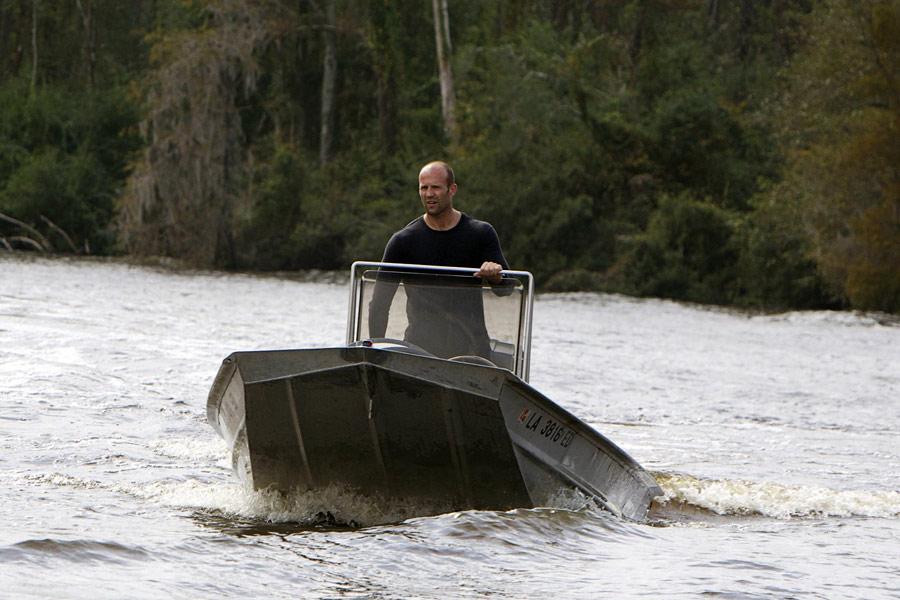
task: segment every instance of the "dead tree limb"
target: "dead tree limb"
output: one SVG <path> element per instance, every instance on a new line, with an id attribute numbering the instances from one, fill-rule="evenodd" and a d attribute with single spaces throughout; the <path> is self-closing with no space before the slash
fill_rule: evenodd
<path id="1" fill-rule="evenodd" d="M 5 238 L 12 242 L 18 242 L 26 244 L 31 246 L 37 250 L 42 252 L 46 252 L 46 249 L 38 242 L 26 236 L 11 236 L 13 237 Z"/>
<path id="2" fill-rule="evenodd" d="M 52 229 L 60 235 L 66 242 L 74 254 L 78 254 L 80 253 L 78 249 L 69 235 L 61 228 L 44 215 L 40 215 L 40 219 L 48 225 Z"/>
<path id="3" fill-rule="evenodd" d="M 30 238 L 25 238 L 36 243 L 39 250 L 46 252 L 52 251 L 53 246 L 46 237 L 41 234 L 37 229 L 19 220 L 4 214 L 0 212 L 0 219 L 15 225 L 31 233 L 40 242 L 36 242 Z M 10 240 L 18 238 L 11 237 Z"/>

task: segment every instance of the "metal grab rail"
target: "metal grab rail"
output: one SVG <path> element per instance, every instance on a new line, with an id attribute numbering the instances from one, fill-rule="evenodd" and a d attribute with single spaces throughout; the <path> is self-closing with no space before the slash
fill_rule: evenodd
<path id="1" fill-rule="evenodd" d="M 478 272 L 479 268 L 443 266 L 363 261 L 356 261 L 351 266 L 350 292 L 346 336 L 346 342 L 349 346 L 355 340 L 361 317 L 361 302 L 360 283 L 363 269 L 372 269 L 455 275 L 473 275 Z M 521 358 L 516 363 L 515 373 L 525 381 L 529 380 L 534 288 L 534 280 L 530 271 L 502 270 L 501 276 L 508 279 L 516 279 L 523 283 L 522 299 L 519 306 L 518 343 L 517 352 Z M 491 283 L 483 282 L 482 287 L 491 287 Z"/>

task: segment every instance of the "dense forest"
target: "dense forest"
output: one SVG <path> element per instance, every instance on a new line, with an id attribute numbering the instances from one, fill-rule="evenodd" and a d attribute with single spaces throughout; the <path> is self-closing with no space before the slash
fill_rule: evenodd
<path id="1" fill-rule="evenodd" d="M 248 270 L 345 269 L 355 259 L 379 259 L 388 236 L 422 211 L 415 188 L 419 166 L 443 158 L 454 165 L 460 187 L 456 207 L 495 225 L 512 267 L 534 271 L 541 290 L 600 290 L 766 309 L 831 307 L 900 312 L 900 0 L 0 0 L 0 248 L 83 254 L 170 257 L 194 266 Z"/>

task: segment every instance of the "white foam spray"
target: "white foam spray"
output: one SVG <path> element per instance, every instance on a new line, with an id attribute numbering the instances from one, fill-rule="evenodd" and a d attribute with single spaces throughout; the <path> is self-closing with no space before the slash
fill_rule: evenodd
<path id="1" fill-rule="evenodd" d="M 427 504 L 417 500 L 400 498 L 377 498 L 361 495 L 340 486 L 331 486 L 315 491 L 297 491 L 288 493 L 266 490 L 252 490 L 239 483 L 221 483 L 196 480 L 168 480 L 143 483 L 111 483 L 55 472 L 46 474 L 26 474 L 19 477 L 19 481 L 35 485 L 45 485 L 90 490 L 101 490 L 124 494 L 164 506 L 194 509 L 209 513 L 217 513 L 229 518 L 270 523 L 290 523 L 313 524 L 321 522 L 358 526 L 366 526 L 401 522 L 415 516 L 446 513 L 452 509 L 449 505 Z"/>
<path id="2" fill-rule="evenodd" d="M 724 479 L 701 479 L 686 474 L 656 473 L 656 478 L 665 495 L 661 505 L 688 505 L 707 510 L 720 515 L 758 515 L 782 519 L 829 516 L 842 517 L 858 516 L 891 518 L 900 516 L 900 491 L 860 490 L 837 490 L 812 486 L 786 485 L 777 483 Z"/>

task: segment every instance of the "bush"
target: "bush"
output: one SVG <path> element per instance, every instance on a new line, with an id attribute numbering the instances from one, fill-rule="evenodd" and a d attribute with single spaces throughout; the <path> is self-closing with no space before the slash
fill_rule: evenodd
<path id="1" fill-rule="evenodd" d="M 317 158 L 293 146 L 279 145 L 260 161 L 261 165 L 255 175 L 251 208 L 240 224 L 237 244 L 238 266 L 266 270 L 317 269 L 346 269 L 354 260 L 379 260 L 390 235 L 411 220 L 419 210 L 414 175 L 406 164 L 397 163 L 381 164 L 374 152 L 362 159 L 356 155 L 340 155 L 324 167 L 318 164 Z"/>
<path id="2" fill-rule="evenodd" d="M 604 277 L 599 273 L 578 268 L 561 271 L 551 276 L 542 287 L 542 291 L 549 292 L 592 291 L 598 291 L 603 289 Z"/>
<path id="3" fill-rule="evenodd" d="M 706 303 L 729 303 L 733 298 L 737 255 L 732 238 L 734 231 L 727 212 L 707 203 L 695 201 L 684 195 L 675 197 L 664 197 L 652 217 L 645 233 L 639 237 L 626 263 L 623 274 L 626 287 L 633 293 L 644 296 L 657 296 Z"/>
<path id="4" fill-rule="evenodd" d="M 113 215 L 114 203 L 102 174 L 102 169 L 95 157 L 83 153 L 67 156 L 54 149 L 48 149 L 29 158 L 14 171 L 0 195 L 0 210 L 41 230 L 56 249 L 68 251 L 105 252 L 110 249 L 115 237 L 108 227 Z M 68 247 L 68 241 L 46 221 L 48 220 L 67 233 L 75 248 Z"/>
<path id="5" fill-rule="evenodd" d="M 653 144 L 651 148 L 653 157 L 673 189 L 690 190 L 695 194 L 716 198 L 718 204 L 729 209 L 746 210 L 748 200 L 756 190 L 758 178 L 768 174 L 768 158 L 762 148 L 771 142 L 760 134 L 744 127 L 727 111 L 718 104 L 718 100 L 711 94 L 703 91 L 687 90 L 668 96 L 655 107 L 652 124 Z"/>
<path id="6" fill-rule="evenodd" d="M 124 184 L 127 161 L 139 143 L 134 130 L 137 115 L 120 90 L 108 89 L 101 93 L 80 93 L 48 86 L 31 95 L 24 81 L 13 81 L 0 90 L 0 166 L 0 211 L 37 229 L 48 239 L 56 250 L 71 250 L 69 243 L 52 223 L 67 234 L 78 251 L 106 253 L 113 250 L 114 240 L 110 225 L 115 211 L 115 199 Z M 24 233 L 8 222 L 0 225 L 0 235 L 20 235 Z"/>
<path id="7" fill-rule="evenodd" d="M 840 308 L 840 300 L 829 294 L 813 260 L 810 244 L 802 232 L 795 227 L 796 219 L 787 208 L 778 203 L 776 198 L 770 195 L 758 197 L 756 209 L 741 220 L 735 232 L 735 243 L 740 255 L 737 267 L 737 302 L 744 305 L 758 307 L 768 310 L 794 309 Z M 766 200 L 773 201 L 767 205 Z"/>
<path id="8" fill-rule="evenodd" d="M 854 224 L 859 242 L 859 251 L 855 259 L 849 265 L 846 289 L 850 301 L 855 308 L 900 313 L 900 199 L 894 191 L 893 203 L 889 200 L 866 211 Z"/>

